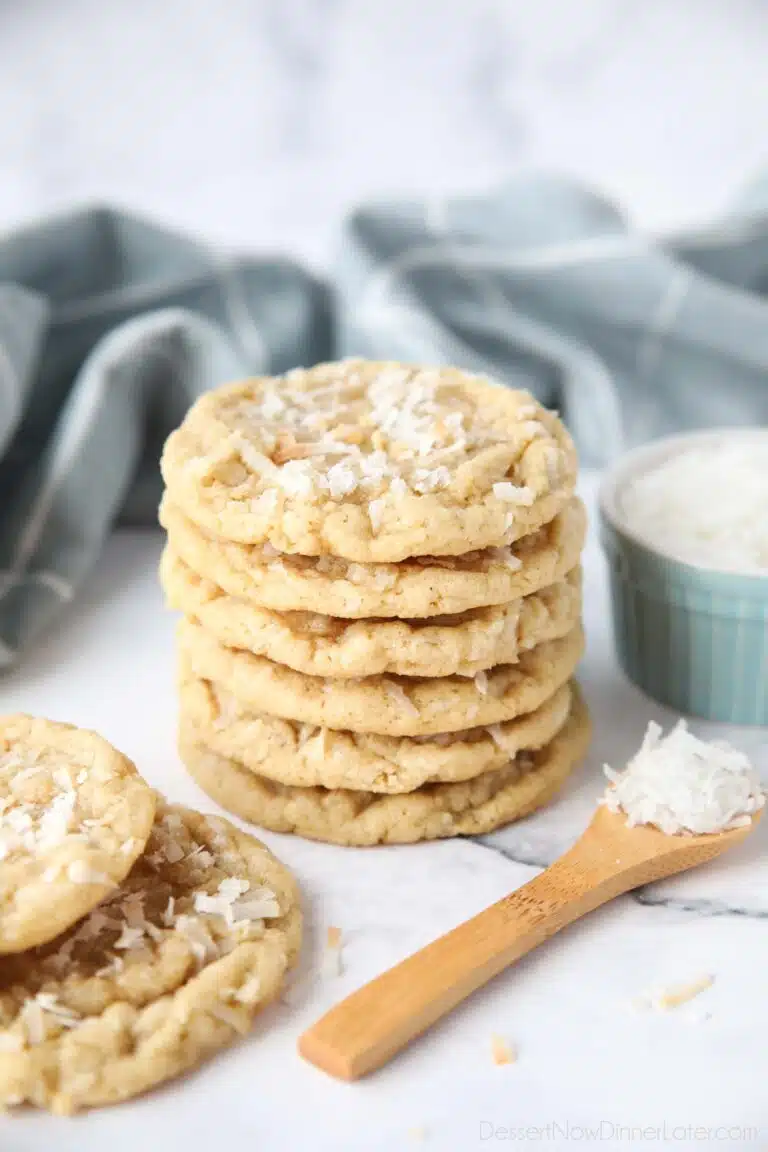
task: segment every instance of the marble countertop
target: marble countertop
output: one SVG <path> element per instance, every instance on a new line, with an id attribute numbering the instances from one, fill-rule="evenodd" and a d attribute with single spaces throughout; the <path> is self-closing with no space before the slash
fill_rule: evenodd
<path id="1" fill-rule="evenodd" d="M 656 1147 L 665 1142 L 681 1149 L 765 1148 L 768 1141 L 768 998 L 764 994 L 768 961 L 768 827 L 717 865 L 624 898 L 563 933 L 501 977 L 380 1073 L 355 1085 L 337 1083 L 298 1059 L 295 1038 L 331 1004 L 396 961 L 524 882 L 578 836 L 601 787 L 600 763 L 621 763 L 636 748 L 649 718 L 670 719 L 623 681 L 612 656 L 604 571 L 594 537 L 585 555 L 588 652 L 580 675 L 596 721 L 592 755 L 558 802 L 541 815 L 484 839 L 376 849 L 343 849 L 267 833 L 263 837 L 297 874 L 306 900 L 306 943 L 295 993 L 263 1014 L 253 1035 L 191 1076 L 131 1104 L 67 1121 L 27 1113 L 0 1119 L 2 1152 L 135 1152 L 136 1148 L 180 1147 L 195 1152 L 213 1147 L 370 1152 L 416 1147 L 456 1152 L 485 1147 Z M 173 618 L 164 610 L 155 572 L 162 542 L 158 532 L 123 532 L 114 537 L 80 600 L 55 632 L 3 686 L 3 708 L 30 710 L 98 729 L 135 759 L 148 779 L 174 799 L 210 810 L 213 806 L 184 774 L 174 749 Z M 688 1005 L 668 1013 L 638 1012 L 632 1003 L 653 985 L 686 982 L 706 973 L 715 977 L 714 986 Z M 314 978 L 323 955 L 325 928 L 341 927 L 343 972 L 335 977 Z M 753 752 L 763 772 L 768 766 L 766 731 L 735 732 L 729 736 Z M 490 1057 L 493 1033 L 503 1035 L 520 1053 L 516 1064 L 497 1068 Z M 596 478 L 585 477 L 584 492 L 591 500 Z"/>
<path id="2" fill-rule="evenodd" d="M 71 0 L 67 2 L 0 5 L 0 229 L 92 200 L 114 202 L 234 247 L 288 252 L 319 265 L 327 264 L 342 213 L 360 199 L 388 192 L 437 193 L 488 186 L 530 166 L 571 172 L 617 196 L 643 228 L 662 229 L 717 213 L 766 163 L 768 21 L 763 0 L 543 0 L 527 5 L 491 0 L 235 0 L 227 5 L 181 0 Z M 482 840 L 351 851 L 265 833 L 264 837 L 297 873 L 306 898 L 307 934 L 295 1003 L 271 1007 L 250 1039 L 188 1078 L 131 1104 L 69 1121 L 28 1114 L 0 1120 L 1 1152 L 126 1152 L 163 1147 L 368 1152 L 420 1147 L 450 1152 L 507 1146 L 714 1149 L 768 1147 L 768 997 L 768 820 L 751 843 L 717 865 L 616 901 L 527 958 L 374 1078 L 352 1086 L 336 1083 L 298 1060 L 295 1039 L 325 1008 L 385 968 L 530 878 L 580 834 L 601 786 L 600 763 L 621 763 L 636 748 L 649 718 L 672 719 L 626 684 L 613 659 L 604 572 L 594 537 L 585 558 L 588 653 L 580 674 L 596 721 L 593 752 L 560 801 L 542 814 Z M 2 686 L 2 704 L 97 728 L 134 758 L 147 778 L 177 801 L 212 808 L 183 772 L 176 755 L 172 617 L 164 611 L 155 573 L 161 547 L 160 534 L 123 532 L 112 539 L 85 592 L 59 627 Z M 691 1004 L 668 1014 L 634 1012 L 631 1002 L 653 985 L 694 978 L 714 974 L 714 986 Z M 319 965 L 329 924 L 343 929 L 343 974 L 331 979 L 305 980 Z M 768 772 L 766 731 L 731 733 Z M 496 1068 L 489 1047 L 496 1032 L 519 1049 L 517 1064 Z"/>

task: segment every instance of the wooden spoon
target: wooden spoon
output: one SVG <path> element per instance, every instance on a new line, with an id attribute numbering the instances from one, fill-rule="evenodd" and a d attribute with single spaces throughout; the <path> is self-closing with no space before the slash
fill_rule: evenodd
<path id="1" fill-rule="evenodd" d="M 626 817 L 600 805 L 587 829 L 573 847 L 537 877 L 362 987 L 328 1012 L 299 1038 L 299 1052 L 304 1058 L 335 1077 L 353 1081 L 378 1068 L 477 989 L 560 930 L 618 895 L 709 861 L 746 838 L 759 820 L 759 811 L 748 826 L 721 833 L 695 836 L 665 834 L 650 825 L 627 827 Z"/>

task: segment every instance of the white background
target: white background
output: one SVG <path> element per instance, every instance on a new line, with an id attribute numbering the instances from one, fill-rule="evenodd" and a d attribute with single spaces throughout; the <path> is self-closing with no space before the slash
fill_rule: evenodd
<path id="1" fill-rule="evenodd" d="M 620 199 L 644 226 L 701 219 L 725 204 L 768 160 L 768 10 L 761 0 L 18 0 L 0 3 L 0 227 L 85 200 L 113 200 L 239 248 L 284 250 L 325 262 L 344 209 L 361 198 L 389 191 L 446 191 L 487 185 L 529 165 L 578 173 Z"/>

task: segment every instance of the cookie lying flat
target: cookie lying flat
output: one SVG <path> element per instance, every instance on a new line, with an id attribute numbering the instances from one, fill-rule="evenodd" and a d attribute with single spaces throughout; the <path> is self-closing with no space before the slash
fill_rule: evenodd
<path id="1" fill-rule="evenodd" d="M 244 818 L 278 832 L 293 832 L 306 837 L 346 845 L 367 846 L 384 843 L 405 843 L 453 836 L 485 833 L 524 816 L 549 801 L 587 751 L 590 735 L 589 716 L 579 694 L 574 692 L 574 705 L 567 723 L 549 744 L 536 753 L 522 753 L 507 766 L 464 783 L 434 784 L 403 795 L 385 796 L 359 791 L 331 791 L 321 788 L 293 788 L 269 781 L 195 743 L 182 740 L 179 751 L 194 780 L 219 804 Z"/>
<path id="2" fill-rule="evenodd" d="M 152 826 L 155 809 L 154 793 L 139 775 L 131 761 L 94 733 L 53 721 L 19 715 L 0 718 L 0 953 L 18 952 L 53 939 L 87 913 L 126 876 L 143 849 Z"/>
<path id="3" fill-rule="evenodd" d="M 257 774 L 291 786 L 317 786 L 387 793 L 409 792 L 428 783 L 462 781 L 505 766 L 520 751 L 540 748 L 554 737 L 567 720 L 571 703 L 571 689 L 566 683 L 537 710 L 506 723 L 420 739 L 336 731 L 295 722 L 242 708 L 233 696 L 211 682 L 194 677 L 188 668 L 182 668 L 179 687 L 181 711 L 180 728 L 185 741 L 203 745 Z"/>
<path id="4" fill-rule="evenodd" d="M 522 600 L 454 615 L 407 621 L 375 620 L 355 621 L 307 612 L 278 613 L 229 596 L 214 584 L 198 576 L 167 548 L 160 566 L 161 581 L 170 607 L 191 616 L 223 645 L 243 649 L 309 675 L 347 678 L 389 673 L 409 676 L 438 677 L 456 674 L 470 676 L 499 664 L 517 662 L 520 653 L 542 642 L 562 637 L 576 625 L 581 613 L 581 569 L 575 569 L 564 580 Z"/>
<path id="5" fill-rule="evenodd" d="M 536 709 L 572 676 L 583 650 L 583 635 L 579 625 L 562 639 L 543 644 L 523 654 L 517 664 L 500 666 L 473 679 L 456 676 L 433 679 L 375 676 L 353 680 L 336 680 L 309 676 L 244 651 L 224 647 L 198 625 L 186 619 L 181 622 L 177 633 L 181 652 L 197 676 L 215 682 L 233 694 L 243 704 L 262 711 L 266 706 L 273 715 L 329 728 L 398 736 L 421 736 L 504 722 Z"/>
<path id="6" fill-rule="evenodd" d="M 507 544 L 550 521 L 573 494 L 577 467 L 575 449 L 562 423 L 525 392 L 514 391 L 453 368 L 420 369 L 395 363 L 359 360 L 294 370 L 281 378 L 259 378 L 219 388 L 201 397 L 166 443 L 161 468 L 171 497 L 200 527 L 221 538 L 249 543 L 270 543 L 280 551 L 312 556 L 329 554 L 360 562 L 389 562 L 426 554 L 451 555 Z"/>
<path id="7" fill-rule="evenodd" d="M 32 1103 L 63 1113 L 127 1099 L 188 1069 L 246 1032 L 260 1007 L 275 997 L 300 945 L 301 917 L 294 880 L 263 844 L 224 821 L 161 803 L 146 850 L 119 891 L 61 938 L 32 952 L 0 960 L 0 1104 Z"/>
<path id="8" fill-rule="evenodd" d="M 206 536 L 165 494 L 160 509 L 160 521 L 168 532 L 170 548 L 187 566 L 233 596 L 279 611 L 315 611 L 320 604 L 328 615 L 350 619 L 389 617 L 412 619 L 453 613 L 511 602 L 560 580 L 578 564 L 586 533 L 586 514 L 582 502 L 574 497 L 552 521 L 508 547 L 440 558 L 426 556 L 392 564 L 360 564 L 333 557 L 309 557 L 279 553 L 270 547 L 234 543 Z"/>

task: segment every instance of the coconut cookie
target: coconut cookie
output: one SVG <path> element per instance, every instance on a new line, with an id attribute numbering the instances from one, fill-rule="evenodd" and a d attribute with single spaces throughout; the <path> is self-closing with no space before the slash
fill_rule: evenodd
<path id="1" fill-rule="evenodd" d="M 193 621 L 182 620 L 178 632 L 180 650 L 197 676 L 216 682 L 249 707 L 260 709 L 267 705 L 272 715 L 330 728 L 397 736 L 421 736 L 504 722 L 536 709 L 572 675 L 583 651 L 583 634 L 579 625 L 561 640 L 551 641 L 523 654 L 516 665 L 503 665 L 470 678 L 453 676 L 437 679 L 373 676 L 350 681 L 308 676 L 245 651 L 225 648 Z"/>
<path id="2" fill-rule="evenodd" d="M 418 555 L 456 555 L 477 549 L 506 545 L 551 520 L 573 494 L 577 465 L 574 447 L 561 422 L 526 394 L 452 368 L 419 369 L 394 363 L 357 360 L 295 370 L 280 378 L 259 378 L 219 388 L 201 397 L 166 443 L 161 467 L 171 498 L 202 528 L 221 538 L 250 544 L 267 542 L 282 552 L 316 556 L 328 554 L 359 562 L 395 562 Z"/>
<path id="3" fill-rule="evenodd" d="M 501 724 L 423 738 L 391 737 L 320 728 L 245 709 L 233 696 L 215 684 L 195 677 L 188 669 L 182 668 L 179 689 L 182 739 L 202 745 L 257 774 L 287 785 L 363 790 L 380 793 L 407 793 L 428 783 L 463 781 L 503 767 L 522 750 L 538 749 L 551 740 L 567 721 L 571 703 L 571 686 L 563 685 L 537 710 Z"/>
<path id="4" fill-rule="evenodd" d="M 315 611 L 320 604 L 328 615 L 350 619 L 378 617 L 410 619 L 457 613 L 476 608 L 508 603 L 559 581 L 578 564 L 586 533 L 586 513 L 581 501 L 574 497 L 552 521 L 507 547 L 442 558 L 426 556 L 392 564 L 360 564 L 333 557 L 309 557 L 279 553 L 272 546 L 246 545 L 215 539 L 201 531 L 166 495 L 160 507 L 160 522 L 167 529 L 171 551 L 191 569 L 233 596 L 276 611 Z"/>
<path id="5" fill-rule="evenodd" d="M 139 775 L 131 761 L 96 734 L 69 725 L 23 715 L 0 718 L 0 953 L 16 953 L 53 939 L 97 905 L 126 876 L 143 849 L 152 826 L 155 809 L 154 793 Z"/>
<path id="6" fill-rule="evenodd" d="M 247 1031 L 260 1007 L 275 997 L 300 945 L 301 917 L 294 880 L 263 844 L 220 819 L 161 804 L 145 851 L 119 891 L 59 939 L 34 951 L 0 960 L 0 1104 L 29 1102 L 61 1114 L 127 1099 L 190 1068 Z"/>
<path id="7" fill-rule="evenodd" d="M 578 621 L 581 611 L 581 571 L 576 568 L 566 579 L 522 600 L 454 615 L 407 621 L 377 620 L 353 621 L 307 612 L 277 613 L 229 596 L 212 583 L 197 575 L 167 549 L 160 564 L 161 579 L 169 606 L 190 616 L 224 646 L 244 649 L 309 675 L 346 678 L 388 673 L 410 676 L 471 675 L 499 664 L 516 662 L 521 652 L 566 634 Z"/>
<path id="8" fill-rule="evenodd" d="M 567 723 L 548 745 L 536 752 L 520 754 L 505 767 L 462 783 L 434 784 L 397 796 L 319 788 L 294 788 L 274 783 L 196 743 L 182 739 L 181 756 L 196 782 L 217 802 L 242 817 L 278 832 L 294 832 L 309 838 L 347 845 L 367 846 L 383 843 L 404 843 L 461 835 L 483 834 L 528 814 L 551 799 L 586 751 L 591 733 L 588 713 L 578 694 L 574 694 L 574 705 Z"/>

